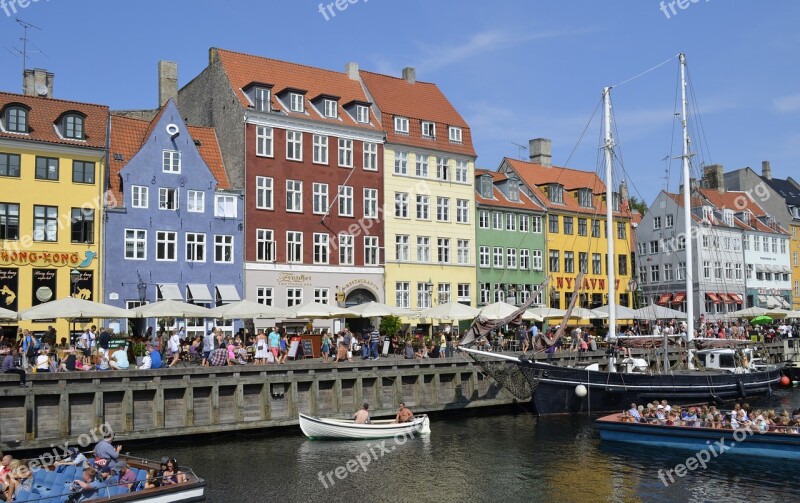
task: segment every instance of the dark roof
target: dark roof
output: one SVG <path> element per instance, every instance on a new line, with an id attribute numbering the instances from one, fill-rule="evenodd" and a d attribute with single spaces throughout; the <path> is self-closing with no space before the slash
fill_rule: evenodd
<path id="1" fill-rule="evenodd" d="M 787 179 L 786 180 L 774 178 L 769 179 L 761 177 L 763 181 L 785 199 L 787 205 L 794 206 L 800 206 L 800 188 Z"/>

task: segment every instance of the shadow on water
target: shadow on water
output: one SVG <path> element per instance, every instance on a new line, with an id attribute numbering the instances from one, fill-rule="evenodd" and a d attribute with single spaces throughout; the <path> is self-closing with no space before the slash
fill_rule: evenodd
<path id="1" fill-rule="evenodd" d="M 503 410 L 504 414 L 449 414 L 433 420 L 431 437 L 394 441 L 310 441 L 300 434 L 299 428 L 283 430 L 280 435 L 241 433 L 227 438 L 205 439 L 199 436 L 188 442 L 137 447 L 134 454 L 156 458 L 168 453 L 208 480 L 207 501 L 216 503 L 277 501 L 330 502 L 429 502 L 452 503 L 488 501 L 515 502 L 557 501 L 561 502 L 630 501 L 654 502 L 691 501 L 794 501 L 800 477 L 800 465 L 724 454 L 710 463 L 707 470 L 695 470 L 666 488 L 659 479 L 659 470 L 667 470 L 684 461 L 691 453 L 601 442 L 591 417 L 538 417 L 515 408 Z M 754 402 L 758 407 L 793 408 L 800 406 L 800 390 L 775 395 L 769 402 Z"/>

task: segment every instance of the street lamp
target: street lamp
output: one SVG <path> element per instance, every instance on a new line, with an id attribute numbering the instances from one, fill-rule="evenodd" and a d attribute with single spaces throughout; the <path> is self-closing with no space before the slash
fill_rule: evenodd
<path id="1" fill-rule="evenodd" d="M 81 272 L 77 269 L 72 269 L 70 273 L 70 278 L 72 286 L 72 296 L 75 297 L 77 293 L 77 286 L 81 276 Z"/>

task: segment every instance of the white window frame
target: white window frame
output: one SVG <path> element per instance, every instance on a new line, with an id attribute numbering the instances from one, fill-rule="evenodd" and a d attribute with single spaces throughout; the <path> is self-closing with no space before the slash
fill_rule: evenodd
<path id="1" fill-rule="evenodd" d="M 437 196 L 437 211 L 436 220 L 440 222 L 450 222 L 450 198 L 446 197 Z"/>
<path id="2" fill-rule="evenodd" d="M 255 110 L 261 112 L 267 112 L 271 110 L 271 93 L 270 89 L 262 87 L 255 87 L 253 95 L 254 97 L 253 101 Z"/>
<path id="3" fill-rule="evenodd" d="M 364 236 L 364 266 L 376 266 L 380 265 L 380 257 L 379 240 L 378 236 Z"/>
<path id="4" fill-rule="evenodd" d="M 520 214 L 518 217 L 518 228 L 520 232 L 524 232 L 525 233 L 529 232 L 529 219 L 527 214 Z"/>
<path id="5" fill-rule="evenodd" d="M 272 177 L 256 176 L 256 209 L 272 210 L 274 206 L 274 182 Z"/>
<path id="6" fill-rule="evenodd" d="M 531 227 L 531 232 L 534 233 L 541 234 L 542 232 L 542 217 L 538 215 L 534 215 L 532 218 Z"/>
<path id="7" fill-rule="evenodd" d="M 130 229 L 126 228 L 124 232 L 124 258 L 127 260 L 147 260 L 147 230 L 141 229 Z M 129 256 L 128 252 L 129 244 L 132 245 L 132 256 Z"/>
<path id="8" fill-rule="evenodd" d="M 156 231 L 156 261 L 169 261 L 173 262 L 177 261 L 178 252 L 177 248 L 178 244 L 178 236 L 176 231 Z M 163 247 L 165 253 L 162 256 L 159 252 L 159 247 Z M 171 248 L 171 254 L 168 252 Z"/>
<path id="9" fill-rule="evenodd" d="M 363 169 L 370 171 L 378 171 L 378 144 L 371 142 L 363 142 Z"/>
<path id="10" fill-rule="evenodd" d="M 503 230 L 504 226 L 504 221 L 503 213 L 498 211 L 492 211 L 492 229 L 497 230 Z"/>
<path id="11" fill-rule="evenodd" d="M 479 246 L 479 267 L 483 268 L 487 268 L 491 267 L 490 254 L 490 250 L 488 246 Z"/>
<path id="12" fill-rule="evenodd" d="M 270 229 L 257 228 L 256 231 L 256 262 L 276 262 L 276 243 L 274 239 L 274 231 Z"/>
<path id="13" fill-rule="evenodd" d="M 214 216 L 217 218 L 237 218 L 238 214 L 237 207 L 237 196 L 229 194 L 215 194 Z"/>
<path id="14" fill-rule="evenodd" d="M 428 155 L 421 153 L 417 153 L 415 156 L 415 176 L 423 178 L 428 178 L 429 174 L 429 164 Z"/>
<path id="15" fill-rule="evenodd" d="M 469 224 L 471 219 L 469 217 L 470 213 L 469 200 L 465 199 L 456 199 L 456 223 Z"/>
<path id="16" fill-rule="evenodd" d="M 338 237 L 339 265 L 353 266 L 355 262 L 355 251 L 354 244 L 355 236 L 351 234 L 339 234 Z"/>
<path id="17" fill-rule="evenodd" d="M 326 265 L 329 264 L 330 246 L 329 234 L 325 233 L 313 233 L 313 263 Z"/>
<path id="18" fill-rule="evenodd" d="M 193 190 L 187 190 L 187 212 L 200 213 L 204 213 L 204 208 L 205 194 L 203 191 Z"/>
<path id="19" fill-rule="evenodd" d="M 493 247 L 492 252 L 492 266 L 495 268 L 501 269 L 505 267 L 505 262 L 504 251 L 502 247 Z"/>
<path id="20" fill-rule="evenodd" d="M 339 167 L 353 168 L 353 139 L 338 138 L 338 163 Z"/>
<path id="21" fill-rule="evenodd" d="M 303 213 L 303 180 L 286 180 L 286 212 L 293 213 Z"/>
<path id="22" fill-rule="evenodd" d="M 162 150 L 162 172 L 166 173 L 179 174 L 181 173 L 181 152 L 173 150 Z"/>
<path id="23" fill-rule="evenodd" d="M 402 151 L 395 151 L 394 162 L 394 174 L 398 175 L 407 176 L 408 172 L 408 152 Z"/>
<path id="24" fill-rule="evenodd" d="M 163 187 L 159 187 L 159 210 L 170 211 L 177 211 L 180 207 L 180 192 L 178 188 Z M 174 204 L 174 207 L 168 207 L 170 193 L 174 194 L 172 200 Z"/>
<path id="25" fill-rule="evenodd" d="M 273 128 L 266 126 L 256 126 L 256 156 L 261 157 L 273 157 L 274 153 L 273 146 L 274 148 L 273 136 L 274 132 Z"/>
<path id="26" fill-rule="evenodd" d="M 404 262 L 409 262 L 409 235 L 395 235 L 395 257 L 397 261 Z"/>
<path id="27" fill-rule="evenodd" d="M 131 207 L 136 208 L 145 209 L 149 207 L 149 187 L 146 186 L 132 185 L 131 190 Z"/>
<path id="28" fill-rule="evenodd" d="M 328 151 L 329 137 L 325 135 L 313 134 L 312 139 L 312 163 L 316 164 L 327 165 L 329 161 L 328 156 Z"/>
<path id="29" fill-rule="evenodd" d="M 365 219 L 377 219 L 379 215 L 378 208 L 378 189 L 374 188 L 363 188 L 363 213 Z"/>
<path id="30" fill-rule="evenodd" d="M 430 221 L 430 196 L 428 195 L 418 194 L 416 197 L 416 218 L 419 220 Z"/>
<path id="31" fill-rule="evenodd" d="M 300 231 L 290 231 L 286 231 L 286 263 L 303 263 L 303 233 Z"/>
<path id="32" fill-rule="evenodd" d="M 185 232 L 185 262 L 202 263 L 206 263 L 206 233 Z"/>
<path id="33" fill-rule="evenodd" d="M 292 112 L 303 113 L 305 112 L 305 100 L 303 95 L 299 93 L 289 92 L 289 108 Z"/>
<path id="34" fill-rule="evenodd" d="M 517 269 L 517 248 L 507 248 L 506 252 L 506 269 Z M 573 256 L 573 265 L 574 263 L 574 254 Z M 566 254 L 571 252 L 565 252 Z M 564 272 L 570 272 L 569 270 Z M 573 269 L 574 271 L 574 264 Z"/>
<path id="35" fill-rule="evenodd" d="M 457 263 L 462 265 L 466 265 L 470 263 L 470 240 L 464 239 L 457 239 Z"/>
<path id="36" fill-rule="evenodd" d="M 303 158 L 303 133 L 300 131 L 286 130 L 286 160 L 297 161 L 302 162 Z"/>
<path id="37" fill-rule="evenodd" d="M 489 211 L 487 210 L 479 210 L 478 214 L 479 218 L 479 229 L 486 229 L 490 228 L 490 224 Z"/>
<path id="38" fill-rule="evenodd" d="M 287 287 L 286 292 L 287 307 L 292 307 L 296 305 L 302 305 L 303 301 L 303 288 L 293 287 Z"/>
<path id="39" fill-rule="evenodd" d="M 332 99 L 324 98 L 323 101 L 324 112 L 324 116 L 328 118 L 338 118 L 338 103 Z"/>
<path id="40" fill-rule="evenodd" d="M 531 269 L 535 271 L 543 271 L 543 250 L 532 250 L 531 263 Z"/>
<path id="41" fill-rule="evenodd" d="M 519 249 L 519 266 L 520 270 L 531 270 L 530 250 L 526 249 Z"/>
<path id="42" fill-rule="evenodd" d="M 448 131 L 448 137 L 450 142 L 457 143 L 462 143 L 463 133 L 462 128 L 454 126 L 449 126 Z"/>
<path id="43" fill-rule="evenodd" d="M 450 172 L 449 159 L 444 157 L 436 157 L 436 166 L 437 170 L 436 175 L 436 179 L 440 181 L 450 181 Z"/>
<path id="44" fill-rule="evenodd" d="M 405 134 L 409 134 L 409 119 L 405 117 L 395 116 L 394 119 L 394 129 L 395 133 Z"/>
<path id="45" fill-rule="evenodd" d="M 436 126 L 434 122 L 428 121 L 421 121 L 421 130 L 423 138 L 434 139 L 436 138 Z"/>
<path id="46" fill-rule="evenodd" d="M 369 107 L 362 105 L 356 105 L 355 109 L 356 113 L 356 120 L 358 123 L 369 124 Z"/>
<path id="47" fill-rule="evenodd" d="M 313 182 L 312 185 L 312 202 L 313 206 L 312 211 L 315 214 L 324 214 L 328 211 L 329 201 L 329 188 L 327 183 Z"/>
<path id="48" fill-rule="evenodd" d="M 395 287 L 395 303 L 396 307 L 403 308 L 410 308 L 410 282 L 396 282 Z"/>
<path id="49" fill-rule="evenodd" d="M 417 236 L 417 262 L 427 263 L 431 261 L 430 247 L 430 236 Z"/>
<path id="50" fill-rule="evenodd" d="M 338 215 L 345 217 L 354 217 L 354 195 L 353 186 L 338 186 Z"/>
<path id="51" fill-rule="evenodd" d="M 467 161 L 457 160 L 455 168 L 455 183 L 468 183 L 468 175 L 469 169 Z"/>
<path id="52" fill-rule="evenodd" d="M 263 305 L 270 306 L 274 306 L 274 287 L 268 286 L 258 286 L 256 290 L 256 302 Z"/>
<path id="53" fill-rule="evenodd" d="M 331 297 L 330 296 L 330 288 L 314 288 L 314 302 L 322 304 L 330 304 Z"/>
<path id="54" fill-rule="evenodd" d="M 405 219 L 409 218 L 409 213 L 408 209 L 409 201 L 409 194 L 404 192 L 395 192 L 394 205 L 394 217 L 399 218 Z"/>
<path id="55" fill-rule="evenodd" d="M 214 246 L 214 263 L 225 263 L 230 264 L 234 263 L 234 235 L 215 235 L 214 238 L 215 241 Z M 226 249 L 229 253 L 228 254 L 229 260 L 224 259 Z M 218 256 L 222 252 L 223 260 L 218 260 Z"/>

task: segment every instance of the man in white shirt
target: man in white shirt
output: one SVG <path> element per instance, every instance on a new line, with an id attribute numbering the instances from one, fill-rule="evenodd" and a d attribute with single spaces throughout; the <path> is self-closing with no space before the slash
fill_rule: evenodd
<path id="1" fill-rule="evenodd" d="M 170 338 L 168 343 L 169 345 L 169 349 L 172 354 L 172 361 L 168 367 L 173 367 L 177 364 L 180 359 L 180 349 L 181 343 L 179 334 L 177 330 L 173 330 L 172 336 Z"/>

